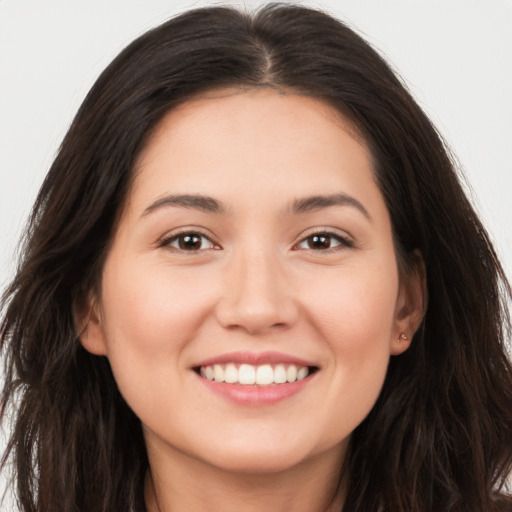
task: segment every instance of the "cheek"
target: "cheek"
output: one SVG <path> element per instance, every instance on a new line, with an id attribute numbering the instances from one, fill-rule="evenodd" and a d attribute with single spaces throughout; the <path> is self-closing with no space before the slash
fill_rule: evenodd
<path id="1" fill-rule="evenodd" d="M 145 410 L 149 412 L 161 409 L 158 392 L 164 390 L 180 396 L 180 381 L 175 377 L 185 370 L 182 355 L 185 348 L 195 336 L 208 309 L 209 296 L 197 290 L 197 278 L 192 282 L 185 276 L 169 272 L 163 265 L 150 265 L 135 261 L 128 265 L 130 271 L 121 263 L 112 262 L 105 267 L 102 298 L 102 320 L 109 360 L 117 383 L 123 396 L 142 419 Z"/>
<path id="2" fill-rule="evenodd" d="M 113 349 L 117 343 L 121 343 L 124 349 L 141 351 L 147 357 L 166 351 L 175 352 L 185 340 L 191 337 L 207 307 L 208 297 L 196 288 L 201 279 L 190 279 L 190 275 L 167 271 L 164 264 L 156 265 L 135 262 L 125 269 L 120 266 L 113 268 L 107 268 L 108 279 L 103 281 L 103 297 L 105 326 L 109 343 L 109 349 Z"/>
<path id="3" fill-rule="evenodd" d="M 393 260 L 390 265 L 384 264 L 377 266 L 354 265 L 346 268 L 333 270 L 332 275 L 322 278 L 322 287 L 314 286 L 314 280 L 305 284 L 310 293 L 302 295 L 307 298 L 306 310 L 310 311 L 316 328 L 324 333 L 324 337 L 330 341 L 333 351 L 346 350 L 356 353 L 370 347 L 374 347 L 383 341 L 389 342 L 395 319 L 395 313 L 398 290 L 398 274 L 393 265 Z"/>
<path id="4" fill-rule="evenodd" d="M 332 433 L 334 437 L 342 430 L 347 436 L 367 415 L 375 403 L 381 390 L 386 374 L 390 356 L 390 345 L 394 326 L 396 301 L 398 290 L 398 277 L 388 269 L 387 273 L 353 268 L 327 281 L 323 288 L 312 295 L 308 308 L 311 315 L 312 323 L 331 354 L 326 370 L 331 384 L 325 403 L 336 404 L 336 408 L 325 411 L 326 416 L 330 415 L 333 427 Z"/>

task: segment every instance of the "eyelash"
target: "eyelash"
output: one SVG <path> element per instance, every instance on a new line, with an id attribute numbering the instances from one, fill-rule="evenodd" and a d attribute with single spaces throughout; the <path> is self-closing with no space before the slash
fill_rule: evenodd
<path id="1" fill-rule="evenodd" d="M 310 240 L 315 237 L 325 237 L 335 241 L 339 244 L 335 246 L 322 249 L 316 249 L 309 247 L 305 247 L 301 249 L 317 253 L 328 254 L 336 252 L 341 251 L 347 248 L 353 248 L 354 244 L 349 238 L 341 236 L 340 234 L 330 230 L 319 230 L 309 234 L 301 239 L 298 243 L 294 245 L 293 250 L 299 250 L 301 244 L 306 243 Z"/>
<path id="2" fill-rule="evenodd" d="M 160 242 L 159 246 L 168 248 L 175 251 L 184 253 L 188 252 L 191 253 L 195 253 L 206 250 L 217 250 L 221 248 L 211 240 L 210 236 L 207 235 L 199 231 L 189 230 L 184 230 L 184 231 L 172 234 L 172 235 L 165 238 Z M 183 241 L 187 237 L 197 237 L 208 241 L 211 246 L 207 248 L 203 249 L 187 249 L 180 247 L 173 247 L 171 243 Z"/>
<path id="3" fill-rule="evenodd" d="M 317 253 L 329 254 L 335 252 L 354 247 L 354 243 L 350 239 L 330 230 L 320 230 L 311 233 L 304 237 L 292 247 L 292 250 L 305 250 Z M 159 246 L 168 248 L 175 251 L 185 253 L 197 253 L 206 250 L 219 250 L 221 247 L 217 244 L 207 235 L 199 231 L 190 230 L 186 230 L 181 232 L 175 233 L 165 238 L 160 242 Z M 181 247 L 174 247 L 172 244 L 176 242 L 179 244 L 187 237 L 196 237 L 209 241 L 210 247 L 202 249 L 188 249 Z M 306 243 L 315 237 L 327 237 L 330 241 L 334 240 L 338 244 L 333 247 L 322 248 L 300 247 L 302 244 Z"/>

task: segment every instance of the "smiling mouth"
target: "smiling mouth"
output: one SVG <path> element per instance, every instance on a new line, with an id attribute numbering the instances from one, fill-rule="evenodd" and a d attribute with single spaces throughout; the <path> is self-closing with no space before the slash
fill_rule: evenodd
<path id="1" fill-rule="evenodd" d="M 292 364 L 267 364 L 259 365 L 228 363 L 226 364 L 216 364 L 197 367 L 193 369 L 203 378 L 214 382 L 250 386 L 271 386 L 287 384 L 300 381 L 319 370 L 314 366 L 303 366 Z"/>

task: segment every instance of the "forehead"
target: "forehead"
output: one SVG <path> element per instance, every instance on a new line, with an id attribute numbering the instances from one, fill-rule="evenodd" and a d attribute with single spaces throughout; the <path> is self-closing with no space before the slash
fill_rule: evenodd
<path id="1" fill-rule="evenodd" d="M 135 184 L 139 186 L 158 177 L 173 180 L 176 185 L 185 180 L 210 178 L 216 175 L 249 184 L 251 176 L 269 181 L 287 175 L 309 182 L 309 186 L 317 187 L 330 171 L 337 168 L 342 173 L 352 169 L 361 173 L 364 168 L 371 179 L 373 171 L 370 151 L 356 128 L 333 107 L 326 102 L 305 96 L 273 89 L 222 89 L 198 96 L 167 113 L 152 133 L 135 166 Z"/>
<path id="2" fill-rule="evenodd" d="M 315 117 L 319 118 L 346 132 L 363 146 L 367 145 L 364 137 L 356 125 L 333 104 L 327 101 L 289 89 L 272 86 L 264 87 L 232 87 L 218 88 L 201 93 L 170 110 L 157 125 L 149 138 L 146 148 L 165 131 L 169 131 L 170 127 L 179 123 L 186 127 L 188 122 L 192 125 L 198 122 L 214 121 L 218 123 L 222 120 L 228 126 L 235 122 L 240 122 L 250 113 L 252 117 L 252 123 L 256 131 L 260 126 L 253 123 L 257 116 L 262 123 L 266 120 L 274 125 L 277 116 L 284 116 L 287 122 L 292 123 L 304 120 L 312 121 Z M 252 105 L 257 105 L 258 116 L 250 110 Z"/>

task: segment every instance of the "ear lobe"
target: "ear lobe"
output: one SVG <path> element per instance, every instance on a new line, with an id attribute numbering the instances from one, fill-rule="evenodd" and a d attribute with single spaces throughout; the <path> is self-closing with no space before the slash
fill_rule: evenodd
<path id="1" fill-rule="evenodd" d="M 96 298 L 90 293 L 85 301 L 76 300 L 73 307 L 73 314 L 76 331 L 82 345 L 86 350 L 95 355 L 107 355 L 107 346 L 101 318 L 101 313 L 99 304 Z"/>
<path id="2" fill-rule="evenodd" d="M 399 355 L 409 348 L 413 337 L 420 325 L 424 317 L 428 298 L 426 278 L 426 272 L 423 257 L 417 249 L 413 254 L 412 261 L 406 274 L 401 279 L 395 314 L 395 328 L 393 331 L 391 343 L 391 355 Z"/>

